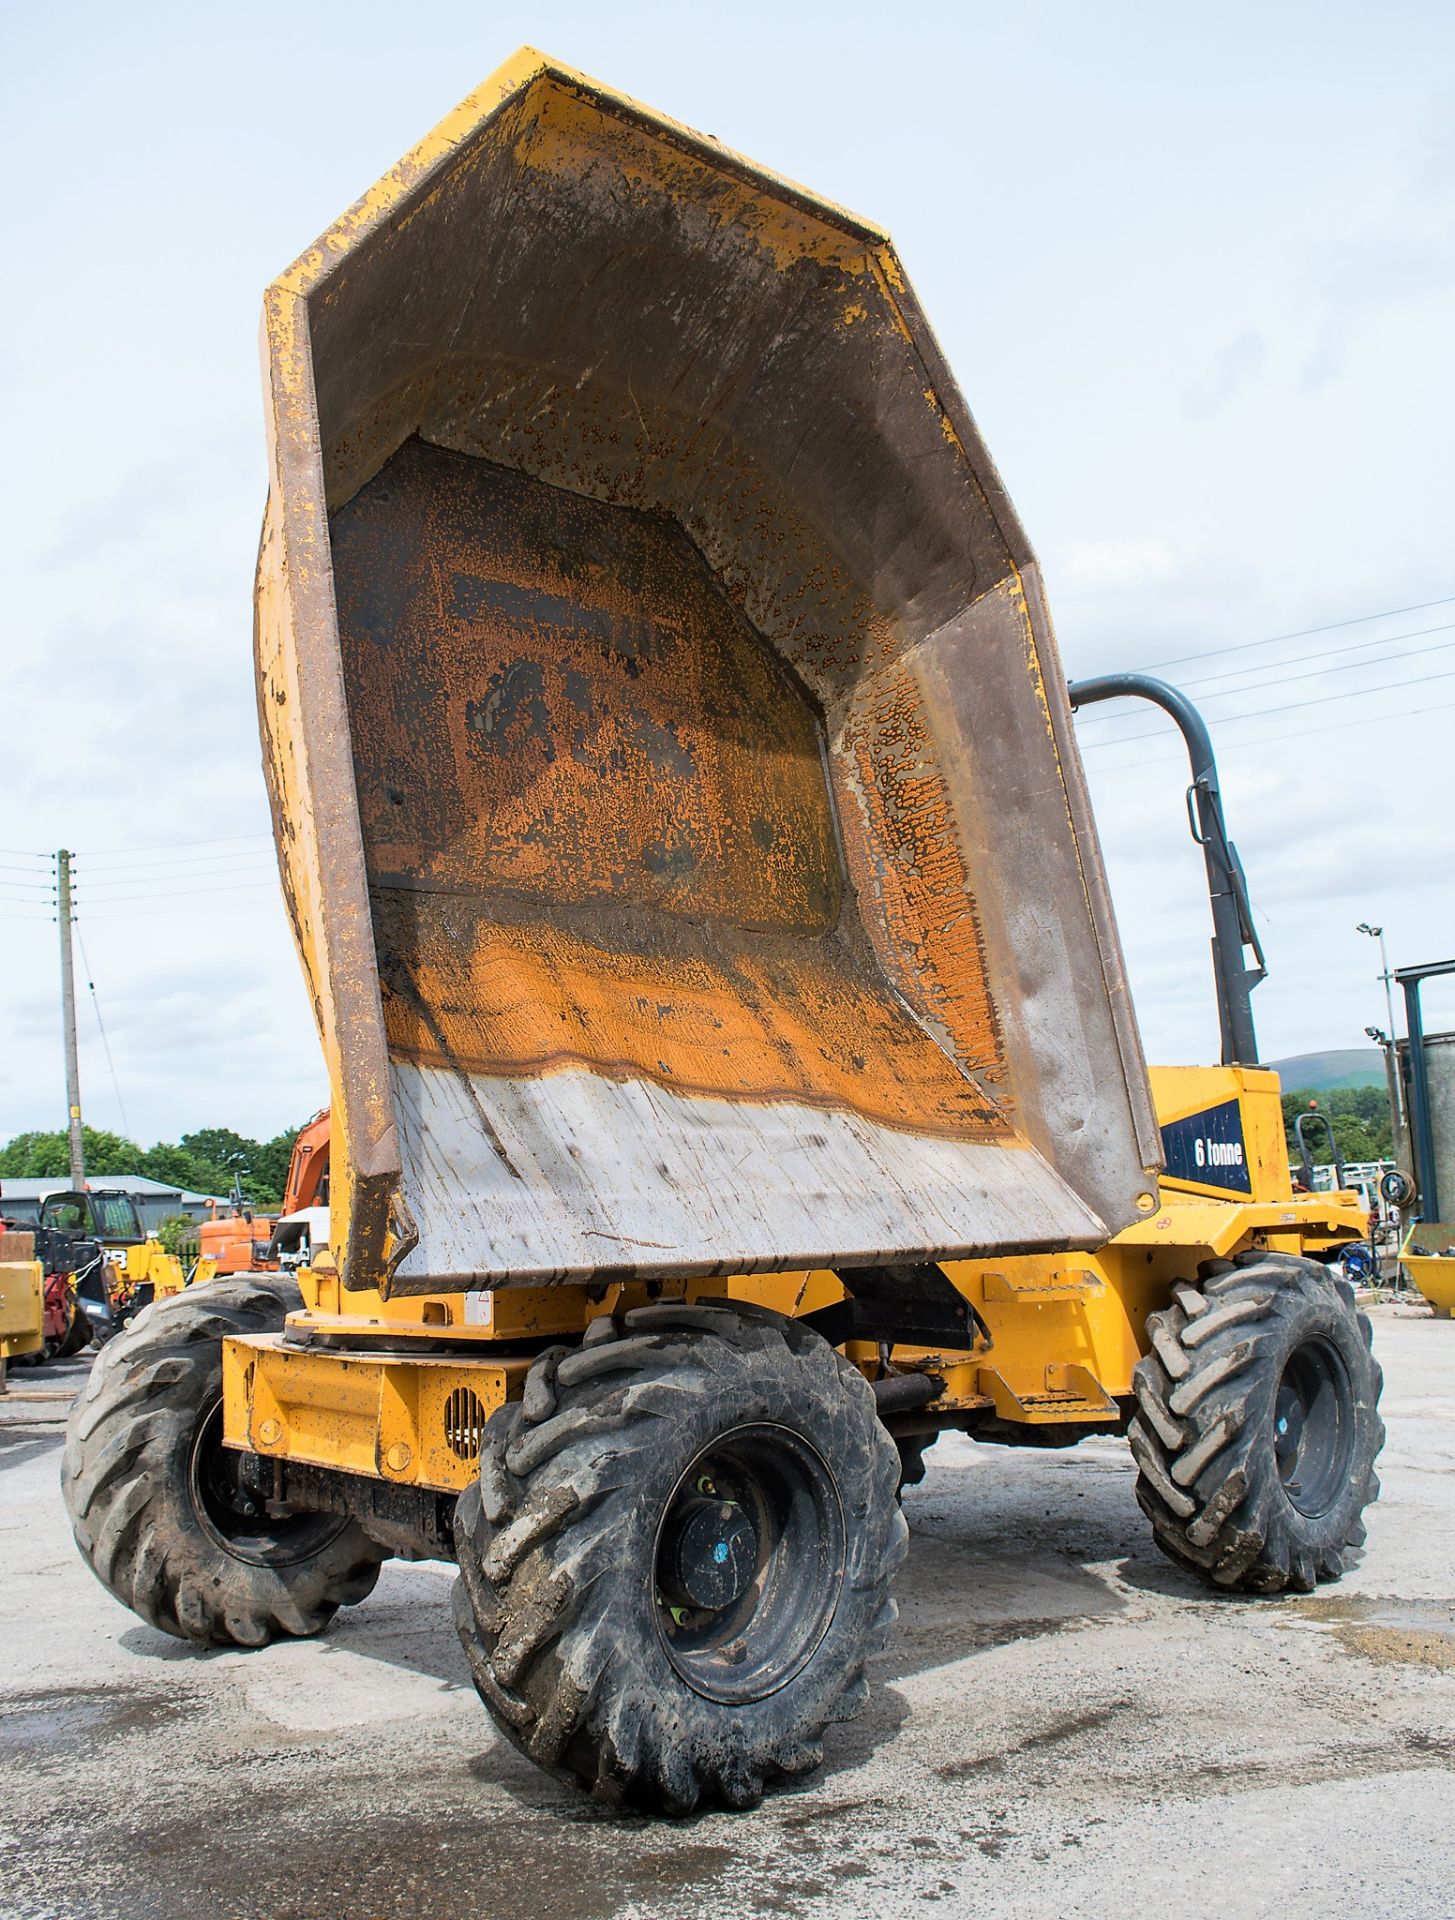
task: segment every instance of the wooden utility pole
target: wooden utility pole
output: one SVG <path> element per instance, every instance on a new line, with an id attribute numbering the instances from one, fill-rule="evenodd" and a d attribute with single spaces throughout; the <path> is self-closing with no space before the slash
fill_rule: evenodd
<path id="1" fill-rule="evenodd" d="M 70 1171 L 73 1189 L 81 1192 L 86 1185 L 80 1096 L 72 937 L 71 853 L 63 848 L 56 855 L 57 862 L 63 1028 L 65 1055 Z"/>

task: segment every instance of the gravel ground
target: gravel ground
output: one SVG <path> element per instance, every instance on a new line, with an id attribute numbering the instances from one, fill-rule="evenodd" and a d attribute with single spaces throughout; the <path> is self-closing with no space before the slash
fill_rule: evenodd
<path id="1" fill-rule="evenodd" d="M 85 1915 L 130 1920 L 666 1920 L 668 1916 L 778 1915 L 847 1920 L 935 1911 L 987 1920 L 1153 1913 L 1194 1916 L 1451 1916 L 1455 1900 L 1455 1325 L 1387 1306 L 1375 1312 L 1389 1435 L 1366 1553 L 1342 1583 L 1313 1597 L 1245 1602 L 1208 1596 L 1156 1553 L 1135 1503 L 1125 1446 L 1105 1439 L 1041 1457 L 942 1439 L 907 1504 L 914 1544 L 899 1586 L 901 1625 L 863 1718 L 831 1735 L 824 1771 L 748 1816 L 712 1815 L 677 1824 L 613 1816 L 540 1775 L 497 1738 L 474 1694 L 448 1618 L 449 1569 L 398 1563 L 320 1639 L 251 1652 L 197 1653 L 145 1627 L 106 1596 L 72 1550 L 57 1488 L 63 1400 L 0 1401 L 0 1755 L 0 1913 L 23 1920 Z M 20 1393 L 74 1385 L 84 1366 L 12 1373 Z"/>

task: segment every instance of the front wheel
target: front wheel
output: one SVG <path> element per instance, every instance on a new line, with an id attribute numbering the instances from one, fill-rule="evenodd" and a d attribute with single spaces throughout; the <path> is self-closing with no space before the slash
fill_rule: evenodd
<path id="1" fill-rule="evenodd" d="M 1133 1372 L 1137 1411 L 1128 1434 L 1138 1471 L 1137 1497 L 1165 1554 L 1222 1588 L 1258 1593 L 1313 1590 L 1318 1580 L 1337 1578 L 1366 1535 L 1362 1515 L 1380 1491 L 1374 1465 L 1385 1435 L 1377 1409 L 1383 1376 L 1371 1350 L 1371 1323 L 1355 1307 L 1352 1287 L 1312 1261 L 1290 1256 L 1256 1255 L 1210 1265 L 1200 1286 L 1174 1284 L 1172 1306 L 1148 1316 L 1149 1351 Z"/>
<path id="2" fill-rule="evenodd" d="M 205 1644 L 256 1646 L 278 1636 L 318 1633 L 341 1605 L 361 1601 L 373 1588 L 383 1556 L 354 1523 L 323 1513 L 273 1518 L 268 1511 L 271 1463 L 222 1445 L 222 1341 L 229 1336 L 277 1331 L 302 1298 L 294 1286 L 243 1281 L 211 1284 L 201 1295 L 179 1295 L 153 1304 L 102 1350 L 68 1421 L 61 1485 L 81 1555 L 110 1592 L 150 1624 L 177 1637 Z"/>
<path id="3" fill-rule="evenodd" d="M 582 1349 L 547 1353 L 533 1366 L 522 1400 L 499 1411 L 486 1429 L 480 1482 L 461 1497 L 456 1512 L 456 1623 L 482 1697 L 506 1735 L 534 1761 L 609 1798 L 680 1815 L 706 1803 L 753 1806 L 769 1781 L 805 1773 L 821 1762 L 824 1727 L 858 1711 L 867 1695 L 865 1659 L 884 1644 L 896 1613 L 889 1586 L 907 1547 L 907 1528 L 895 1500 L 900 1456 L 878 1422 L 870 1387 L 816 1334 L 762 1308 L 717 1304 L 649 1307 L 593 1326 Z"/>

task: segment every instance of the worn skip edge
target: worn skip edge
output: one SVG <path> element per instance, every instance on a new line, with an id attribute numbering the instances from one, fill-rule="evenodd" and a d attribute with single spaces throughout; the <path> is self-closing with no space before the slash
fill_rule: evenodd
<path id="1" fill-rule="evenodd" d="M 338 646 L 330 548 L 305 304 L 300 297 L 276 286 L 265 297 L 263 329 L 270 470 L 279 517 L 284 583 L 280 645 L 297 682 L 299 711 L 291 717 L 301 782 L 312 804 L 291 809 L 298 826 L 297 842 L 282 853 L 312 924 L 320 981 L 319 1008 L 340 1137 L 338 1197 L 332 1238 L 343 1247 L 347 1271 L 371 1273 L 381 1264 L 389 1192 L 398 1181 L 400 1162 L 344 685 Z"/>
<path id="2" fill-rule="evenodd" d="M 522 47 L 482 82 L 302 253 L 273 284 L 278 289 L 306 297 L 317 290 L 347 253 L 438 182 L 496 118 L 538 82 L 546 79 L 583 96 L 607 111 L 637 122 L 649 133 L 687 150 L 722 171 L 733 173 L 855 236 L 871 249 L 886 245 L 887 235 L 877 225 L 818 195 L 796 181 L 761 166 L 748 157 L 531 46 Z"/>

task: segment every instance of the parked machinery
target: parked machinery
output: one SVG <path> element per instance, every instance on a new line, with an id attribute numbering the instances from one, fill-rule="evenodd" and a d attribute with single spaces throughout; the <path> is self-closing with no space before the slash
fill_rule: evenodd
<path id="1" fill-rule="evenodd" d="M 202 1224 L 199 1234 L 199 1260 L 195 1276 L 198 1280 L 251 1272 L 275 1272 L 305 1264 L 313 1247 L 328 1246 L 330 1116 L 326 1108 L 313 1116 L 299 1133 L 292 1150 L 280 1211 L 276 1216 L 254 1215 L 238 1189 L 231 1214 Z"/>
<path id="2" fill-rule="evenodd" d="M 69 1428 L 63 1481 L 80 1548 L 107 1587 L 158 1627 L 213 1645 L 312 1632 L 367 1592 L 391 1552 L 456 1561 L 455 1621 L 482 1699 L 521 1751 L 605 1797 L 680 1812 L 713 1800 L 738 1807 L 819 1762 L 825 1726 L 861 1706 L 908 1536 L 896 1493 L 938 1431 L 1033 1446 L 1128 1430 L 1144 1505 L 1163 1548 L 1225 1590 L 1308 1590 L 1360 1543 L 1381 1432 L 1367 1325 L 1325 1262 L 1364 1227 L 1347 1196 L 1291 1194 L 1276 1087 L 1226 1004 L 1230 1065 L 1146 1077 L 1038 570 L 1021 526 L 883 233 L 572 71 L 527 51 L 494 76 L 269 289 L 265 311 L 272 477 L 256 586 L 259 702 L 284 887 L 330 1070 L 334 1133 L 330 1242 L 296 1278 L 250 1273 L 160 1304 L 104 1353 Z M 1243 938 L 1238 907 L 1209 865 L 1227 947 Z"/>
<path id="3" fill-rule="evenodd" d="M 180 1290 L 184 1279 L 179 1261 L 144 1229 L 133 1197 L 118 1188 L 51 1193 L 42 1204 L 34 1245 L 46 1275 L 46 1352 L 63 1357 L 81 1350 L 93 1339 L 103 1344 L 144 1304 Z"/>
<path id="4" fill-rule="evenodd" d="M 0 1227 L 0 1391 L 4 1391 L 6 1370 L 10 1361 L 36 1358 L 44 1353 L 45 1331 L 44 1273 L 41 1263 L 34 1258 L 34 1236 L 29 1232 Z"/>

